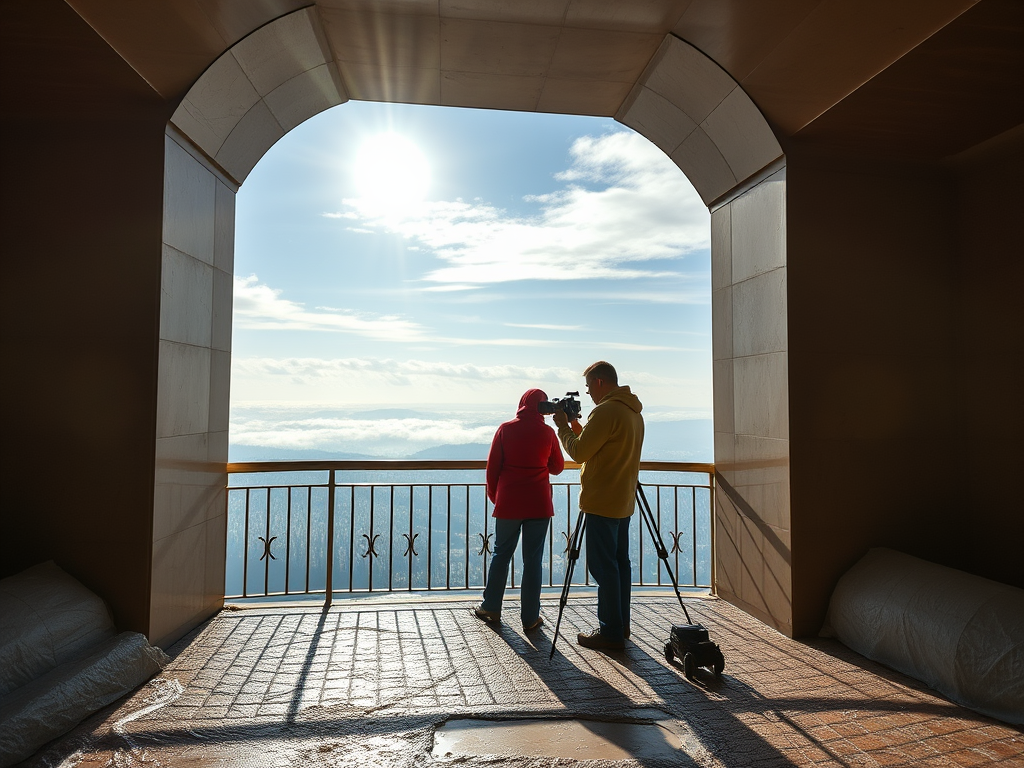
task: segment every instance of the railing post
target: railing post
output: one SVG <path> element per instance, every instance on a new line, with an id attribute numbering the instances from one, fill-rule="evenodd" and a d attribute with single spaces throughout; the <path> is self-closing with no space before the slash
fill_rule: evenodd
<path id="1" fill-rule="evenodd" d="M 710 492 L 709 496 L 710 532 L 710 556 L 711 560 L 710 577 L 711 582 L 710 587 L 712 595 L 717 595 L 717 568 L 716 545 L 716 517 L 715 513 L 716 499 L 716 475 L 713 468 L 709 473 L 709 488 Z"/>
<path id="2" fill-rule="evenodd" d="M 334 532 L 335 513 L 336 470 L 331 469 L 329 476 L 328 499 L 328 521 L 326 551 L 326 564 L 325 606 L 331 606 L 333 599 Z"/>
<path id="3" fill-rule="evenodd" d="M 242 597 L 248 597 L 248 564 L 249 534 L 250 506 L 251 489 L 247 488 L 245 494 L 244 538 L 243 543 L 243 582 Z"/>

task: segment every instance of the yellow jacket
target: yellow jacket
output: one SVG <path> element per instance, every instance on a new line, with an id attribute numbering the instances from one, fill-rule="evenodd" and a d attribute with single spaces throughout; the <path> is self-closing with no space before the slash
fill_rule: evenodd
<path id="1" fill-rule="evenodd" d="M 628 518 L 635 510 L 635 497 L 644 432 L 641 403 L 626 385 L 613 390 L 593 409 L 580 435 L 576 436 L 568 425 L 559 429 L 558 434 L 561 444 L 572 459 L 582 464 L 581 479 L 580 508 L 588 513 L 611 518 Z"/>

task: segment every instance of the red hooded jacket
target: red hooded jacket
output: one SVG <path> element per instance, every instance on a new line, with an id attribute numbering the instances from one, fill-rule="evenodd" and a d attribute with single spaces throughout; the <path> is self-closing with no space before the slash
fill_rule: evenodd
<path id="1" fill-rule="evenodd" d="M 547 399 L 546 393 L 537 389 L 530 389 L 522 396 L 515 419 L 500 425 L 493 439 L 487 462 L 486 479 L 488 497 L 494 504 L 493 516 L 497 518 L 516 519 L 548 517 L 553 516 L 549 474 L 556 475 L 563 471 L 564 461 L 561 446 L 553 429 L 546 425 L 537 408 L 538 403 Z"/>

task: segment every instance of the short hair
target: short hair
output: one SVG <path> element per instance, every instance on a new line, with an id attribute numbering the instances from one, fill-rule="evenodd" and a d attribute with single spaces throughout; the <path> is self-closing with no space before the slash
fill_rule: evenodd
<path id="1" fill-rule="evenodd" d="M 617 375 L 615 368 L 609 363 L 605 361 L 597 361 L 589 366 L 584 372 L 585 379 L 589 381 L 592 377 L 610 382 L 613 386 L 618 386 Z"/>

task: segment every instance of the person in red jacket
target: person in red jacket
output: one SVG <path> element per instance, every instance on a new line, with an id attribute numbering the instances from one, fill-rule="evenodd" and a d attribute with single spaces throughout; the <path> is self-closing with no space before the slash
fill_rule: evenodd
<path id="1" fill-rule="evenodd" d="M 523 573 L 521 587 L 521 617 L 524 629 L 528 631 L 541 626 L 540 605 L 543 548 L 553 511 L 549 476 L 561 473 L 564 467 L 562 450 L 555 432 L 544 423 L 544 415 L 539 412 L 538 404 L 548 398 L 540 389 L 530 389 L 523 395 L 515 418 L 500 425 L 493 439 L 487 462 L 486 473 L 487 494 L 494 506 L 492 515 L 495 519 L 495 550 L 490 564 L 482 603 L 474 609 L 475 616 L 485 621 L 499 622 L 509 563 L 522 533 Z"/>

